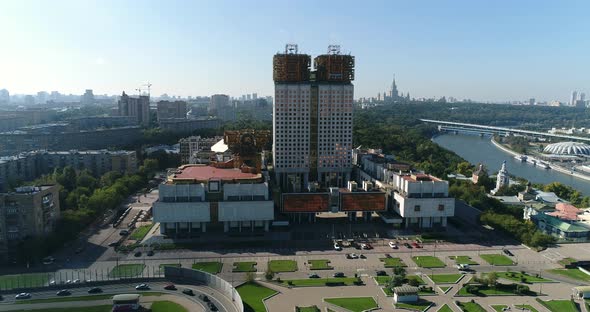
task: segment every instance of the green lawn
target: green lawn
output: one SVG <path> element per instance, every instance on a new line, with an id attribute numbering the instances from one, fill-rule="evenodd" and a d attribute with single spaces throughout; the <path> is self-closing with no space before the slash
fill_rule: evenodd
<path id="1" fill-rule="evenodd" d="M 504 255 L 500 254 L 483 254 L 479 256 L 491 265 L 500 266 L 505 266 L 514 265 L 514 263 L 511 259 Z"/>
<path id="2" fill-rule="evenodd" d="M 538 299 L 536 300 L 551 311 L 554 312 L 579 312 L 576 306 L 572 301 L 568 300 L 555 300 L 545 301 Z"/>
<path id="3" fill-rule="evenodd" d="M 257 263 L 255 262 L 235 262 L 233 263 L 234 269 L 233 267 L 233 272 L 255 272 L 257 271 L 256 266 Z"/>
<path id="4" fill-rule="evenodd" d="M 340 278 L 312 278 L 306 279 L 284 280 L 280 281 L 284 286 L 303 287 L 321 287 L 326 286 L 326 283 L 342 283 L 347 286 L 353 285 L 357 278 L 351 277 L 344 277 Z M 291 282 L 291 284 L 288 283 Z"/>
<path id="5" fill-rule="evenodd" d="M 438 274 L 434 275 L 429 275 L 429 276 L 435 284 L 452 284 L 457 282 L 463 275 L 461 274 Z"/>
<path id="6" fill-rule="evenodd" d="M 444 292 L 442 293 L 446 293 L 447 290 L 453 287 L 451 286 L 439 286 L 439 288 Z"/>
<path id="7" fill-rule="evenodd" d="M 144 270 L 145 266 L 144 264 L 120 264 L 112 269 L 111 272 L 109 272 L 108 276 L 112 278 L 136 277 L 141 275 Z"/>
<path id="8" fill-rule="evenodd" d="M 321 312 L 319 308 L 318 307 L 314 305 L 315 306 L 303 307 L 296 307 L 296 312 Z"/>
<path id="9" fill-rule="evenodd" d="M 432 256 L 414 256 L 416 257 L 412 257 L 412 259 L 419 267 L 428 268 L 441 268 L 446 266 L 444 262 L 442 262 L 439 258 Z"/>
<path id="10" fill-rule="evenodd" d="M 509 307 L 506 305 L 491 305 L 491 306 L 495 311 L 499 312 L 503 312 L 503 309 Z"/>
<path id="11" fill-rule="evenodd" d="M 29 287 L 35 287 L 44 286 L 48 285 L 53 278 L 53 273 L 30 273 L 32 274 L 9 275 L 4 275 L 0 276 L 0 289 L 7 289 Z"/>
<path id="12" fill-rule="evenodd" d="M 45 309 L 25 310 L 13 310 L 10 312 L 80 312 L 80 308 L 79 307 L 75 307 L 73 308 L 49 308 Z M 101 306 L 96 306 L 84 307 L 83 310 L 85 312 L 111 312 L 112 310 L 112 305 L 99 305 Z"/>
<path id="13" fill-rule="evenodd" d="M 380 261 L 384 262 L 384 266 L 385 268 L 402 267 L 407 267 L 407 265 L 399 258 L 380 258 Z"/>
<path id="14" fill-rule="evenodd" d="M 438 312 L 455 312 L 446 304 L 444 304 L 441 308 L 436 311 Z"/>
<path id="15" fill-rule="evenodd" d="M 256 283 L 247 283 L 237 287 L 236 289 L 240 295 L 245 306 L 245 311 L 258 312 L 265 312 L 267 311 L 262 300 L 276 293 L 277 292 L 273 290 Z"/>
<path id="16" fill-rule="evenodd" d="M 459 302 L 458 306 L 465 312 L 486 312 L 486 310 L 478 304 L 474 302 Z"/>
<path id="17" fill-rule="evenodd" d="M 147 224 L 149 225 L 144 225 L 139 227 L 135 229 L 131 235 L 130 234 L 129 239 L 140 241 L 148 234 L 150 230 L 153 226 L 153 224 Z"/>
<path id="18" fill-rule="evenodd" d="M 114 294 L 101 294 L 97 295 L 75 296 L 49 298 L 43 299 L 29 299 L 15 302 L 17 304 L 28 304 L 49 303 L 60 302 L 83 301 L 91 301 L 111 299 Z M 164 293 L 158 292 L 142 292 L 141 295 L 144 296 L 160 296 Z"/>
<path id="19" fill-rule="evenodd" d="M 273 272 L 293 272 L 297 271 L 297 262 L 293 260 L 273 260 L 269 261 L 269 269 Z"/>
<path id="20" fill-rule="evenodd" d="M 456 264 L 464 264 L 473 265 L 477 265 L 480 264 L 476 262 L 471 259 L 471 257 L 467 256 L 449 256 L 450 259 L 455 260 Z"/>
<path id="21" fill-rule="evenodd" d="M 424 300 L 419 300 L 418 302 L 414 303 L 395 303 L 395 307 L 398 308 L 410 310 L 415 311 L 423 311 L 427 309 L 432 303 L 428 301 Z"/>
<path id="22" fill-rule="evenodd" d="M 554 282 L 551 280 L 540 277 L 533 276 L 528 274 L 523 274 L 520 272 L 496 272 L 497 276 L 500 278 L 502 278 L 519 282 L 530 283 L 535 283 Z"/>
<path id="23" fill-rule="evenodd" d="M 171 263 L 169 264 L 160 264 L 159 266 L 159 270 L 160 274 L 163 274 L 164 272 L 164 267 L 175 267 L 180 268 L 181 266 L 181 264 L 177 263 Z"/>
<path id="24" fill-rule="evenodd" d="M 517 308 L 523 309 L 521 308 L 527 309 L 531 312 L 539 312 L 538 310 L 530 305 L 513 305 Z"/>
<path id="25" fill-rule="evenodd" d="M 481 297 L 490 296 L 518 296 L 515 292 L 516 284 L 509 285 L 503 284 L 498 283 L 495 288 L 488 287 L 483 285 L 476 285 L 479 289 L 477 294 L 474 294 L 467 292 L 467 284 L 464 285 L 457 293 L 458 296 L 483 296 Z M 536 295 L 536 292 L 530 291 L 528 295 Z"/>
<path id="26" fill-rule="evenodd" d="M 577 269 L 556 269 L 548 270 L 548 272 L 561 275 L 577 280 L 588 282 L 590 282 L 590 275 L 586 274 L 580 270 L 576 268 Z"/>
<path id="27" fill-rule="evenodd" d="M 192 269 L 197 270 L 203 271 L 212 274 L 217 274 L 221 272 L 223 265 L 223 263 L 219 262 L 197 262 L 192 265 Z"/>
<path id="28" fill-rule="evenodd" d="M 375 276 L 374 278 L 378 285 L 384 285 L 391 280 L 392 277 L 390 276 Z M 406 281 L 412 280 L 416 280 L 420 285 L 424 285 L 426 284 L 423 279 L 419 276 L 415 275 L 407 275 L 406 277 Z"/>
<path id="29" fill-rule="evenodd" d="M 330 270 L 334 268 L 330 266 L 330 260 L 324 259 L 320 259 L 322 260 L 308 260 L 308 264 L 310 265 L 310 269 L 313 270 Z"/>
<path id="30" fill-rule="evenodd" d="M 349 310 L 353 312 L 361 312 L 370 309 L 376 308 L 377 304 L 372 297 L 358 297 L 354 298 L 325 298 L 324 301 L 341 307 L 345 309 Z"/>
<path id="31" fill-rule="evenodd" d="M 421 285 L 426 285 L 426 283 L 420 276 L 414 275 L 407 275 L 406 278 L 406 280 L 415 280 Z"/>
<path id="32" fill-rule="evenodd" d="M 394 295 L 393 290 L 389 288 L 385 287 L 382 288 L 382 289 L 386 296 L 391 297 Z"/>
<path id="33" fill-rule="evenodd" d="M 151 308 L 151 312 L 188 312 L 188 310 L 182 306 L 176 303 L 169 301 L 157 301 L 152 304 Z"/>

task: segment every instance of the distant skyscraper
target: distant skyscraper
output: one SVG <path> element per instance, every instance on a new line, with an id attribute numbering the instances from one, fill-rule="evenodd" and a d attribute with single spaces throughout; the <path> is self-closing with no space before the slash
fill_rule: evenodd
<path id="1" fill-rule="evenodd" d="M 398 99 L 399 95 L 395 80 L 395 76 L 394 76 L 391 87 L 390 91 L 390 95 L 391 100 L 395 100 Z"/>
<path id="2" fill-rule="evenodd" d="M 95 103 L 95 99 L 94 97 L 93 90 L 91 89 L 86 89 L 84 94 L 82 96 L 80 101 L 82 105 L 91 105 Z"/>
<path id="3" fill-rule="evenodd" d="M 571 106 L 575 106 L 576 102 L 578 99 L 578 95 L 577 91 L 573 91 L 571 97 L 570 104 Z"/>
<path id="4" fill-rule="evenodd" d="M 275 104 L 273 108 L 273 155 L 274 167 L 278 183 L 284 190 L 301 191 L 309 186 L 309 182 L 316 181 L 325 186 L 346 186 L 352 170 L 351 154 L 352 148 L 352 108 L 354 87 L 351 82 L 354 78 L 354 56 L 340 54 L 339 46 L 330 46 L 328 54 L 320 55 L 314 59 L 315 75 L 310 75 L 311 56 L 299 53 L 296 45 L 287 45 L 284 53 L 276 54 L 273 58 L 273 79 L 275 83 Z"/>
<path id="5" fill-rule="evenodd" d="M 255 100 L 257 99 L 257 93 L 253 93 L 252 95 L 252 99 Z"/>
<path id="6" fill-rule="evenodd" d="M 0 104 L 6 104 L 10 103 L 10 94 L 8 90 L 4 89 L 0 89 Z"/>
<path id="7" fill-rule="evenodd" d="M 36 103 L 43 104 L 44 104 L 48 101 L 47 100 L 49 94 L 48 93 L 44 91 L 39 91 L 41 92 L 37 92 Z"/>
<path id="8" fill-rule="evenodd" d="M 581 94 L 580 92 L 579 100 L 584 101 L 586 100 L 586 95 L 583 91 Z"/>
<path id="9" fill-rule="evenodd" d="M 134 117 L 137 124 L 145 125 L 149 125 L 150 121 L 149 103 L 150 101 L 149 96 L 140 96 L 136 98 L 129 97 L 124 91 L 118 103 L 119 112 L 119 116 L 125 116 Z"/>
<path id="10" fill-rule="evenodd" d="M 163 119 L 180 118 L 186 118 L 187 110 L 187 103 L 184 101 L 159 101 L 157 104 L 157 119 L 159 120 Z"/>
<path id="11" fill-rule="evenodd" d="M 535 105 L 535 98 L 530 98 L 529 101 L 529 105 Z"/>

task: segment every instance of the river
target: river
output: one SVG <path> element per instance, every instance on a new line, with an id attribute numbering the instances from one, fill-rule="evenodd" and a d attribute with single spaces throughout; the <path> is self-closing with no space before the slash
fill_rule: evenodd
<path id="1" fill-rule="evenodd" d="M 537 168 L 530 164 L 521 162 L 517 160 L 512 156 L 494 146 L 491 142 L 489 136 L 480 137 L 475 135 L 451 134 L 443 134 L 434 138 L 434 142 L 441 146 L 454 152 L 474 165 L 482 162 L 487 169 L 489 173 L 493 174 L 499 170 L 503 161 L 507 161 L 507 169 L 510 174 L 524 178 L 534 183 L 538 183 L 547 184 L 553 182 L 559 182 L 572 187 L 587 196 L 590 196 L 590 182 L 561 173 L 550 169 L 548 170 Z"/>

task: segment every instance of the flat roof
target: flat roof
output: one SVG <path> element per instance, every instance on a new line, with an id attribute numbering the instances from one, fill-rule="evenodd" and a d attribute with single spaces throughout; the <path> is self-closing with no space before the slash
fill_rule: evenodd
<path id="1" fill-rule="evenodd" d="M 204 165 L 186 165 L 179 168 L 176 173 L 172 175 L 172 180 L 186 180 L 207 181 L 211 179 L 218 179 L 223 181 L 244 180 L 256 180 L 262 178 L 261 174 L 255 174 L 241 171 L 240 169 L 232 168 L 220 168 Z"/>

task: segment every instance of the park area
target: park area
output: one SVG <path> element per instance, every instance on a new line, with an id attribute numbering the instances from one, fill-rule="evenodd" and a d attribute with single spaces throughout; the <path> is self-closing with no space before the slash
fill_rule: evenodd
<path id="1" fill-rule="evenodd" d="M 53 274 L 49 273 L 33 273 L 29 274 L 9 275 L 4 275 L 0 276 L 0 289 L 8 289 L 19 288 L 34 287 L 47 286 L 53 278 Z"/>
<path id="2" fill-rule="evenodd" d="M 192 264 L 192 269 L 197 270 L 203 271 L 212 274 L 217 274 L 221 272 L 223 265 L 221 262 L 197 262 Z"/>
<path id="3" fill-rule="evenodd" d="M 577 307 L 572 300 L 554 300 L 544 301 L 540 299 L 535 299 L 542 305 L 546 308 L 552 312 L 577 312 L 579 311 Z"/>
<path id="4" fill-rule="evenodd" d="M 297 271 L 297 262 L 293 260 L 270 260 L 268 266 L 269 264 L 269 270 L 276 273 L 279 272 L 293 272 Z"/>
<path id="5" fill-rule="evenodd" d="M 483 254 L 479 256 L 491 265 L 500 266 L 508 266 L 513 265 L 515 264 L 511 259 L 504 255 L 498 254 Z"/>
<path id="6" fill-rule="evenodd" d="M 121 264 L 116 266 L 109 272 L 108 276 L 111 278 L 118 278 L 135 277 L 140 276 L 143 272 L 145 268 L 145 264 Z"/>
<path id="7" fill-rule="evenodd" d="M 434 275 L 428 275 L 435 284 L 452 284 L 457 283 L 459 279 L 464 275 L 461 274 L 438 274 Z"/>
<path id="8" fill-rule="evenodd" d="M 412 311 L 424 311 L 428 309 L 432 304 L 432 302 L 425 300 L 422 299 L 418 301 L 411 303 L 397 303 L 396 302 L 395 307 L 399 309 L 404 309 Z"/>
<path id="9" fill-rule="evenodd" d="M 308 260 L 308 264 L 310 265 L 310 269 L 313 270 L 330 270 L 334 268 L 330 266 L 330 260 L 325 259 L 321 259 L 319 260 Z"/>
<path id="10" fill-rule="evenodd" d="M 255 272 L 257 271 L 256 267 L 257 263 L 255 262 L 234 262 L 233 265 L 234 266 L 232 271 L 235 272 Z"/>
<path id="11" fill-rule="evenodd" d="M 477 265 L 479 264 L 470 258 L 472 257 L 466 256 L 449 256 L 450 259 L 455 261 L 456 264 L 462 264 L 473 265 Z"/>
<path id="12" fill-rule="evenodd" d="M 379 260 L 384 263 L 384 267 L 386 268 L 403 267 L 407 267 L 407 265 L 399 258 L 395 258 L 391 257 L 393 258 L 380 258 Z"/>
<path id="13" fill-rule="evenodd" d="M 590 275 L 587 274 L 580 270 L 576 268 L 572 268 L 574 269 L 556 269 L 548 270 L 548 272 L 564 276 L 569 278 L 586 282 L 590 282 Z"/>
<path id="14" fill-rule="evenodd" d="M 143 225 L 134 230 L 132 234 L 129 236 L 129 240 L 130 239 L 138 241 L 142 241 L 144 237 L 148 234 L 150 230 L 153 226 L 153 224 L 149 223 L 151 224 Z"/>
<path id="15" fill-rule="evenodd" d="M 465 312 L 486 312 L 486 311 L 482 306 L 477 303 L 473 302 L 460 302 L 457 304 L 461 310 Z"/>
<path id="16" fill-rule="evenodd" d="M 326 302 L 340 307 L 353 312 L 360 312 L 373 309 L 378 307 L 376 301 L 371 297 L 355 297 L 353 298 L 325 298 L 324 301 Z"/>
<path id="17" fill-rule="evenodd" d="M 245 311 L 254 312 L 267 312 L 263 300 L 277 293 L 277 292 L 273 290 L 263 286 L 257 283 L 251 282 L 237 287 L 236 289 L 240 295 L 244 304 Z"/>
<path id="18" fill-rule="evenodd" d="M 414 256 L 416 257 L 412 257 L 412 259 L 419 267 L 426 268 L 442 268 L 446 266 L 444 262 L 442 262 L 439 258 L 432 256 Z"/>

